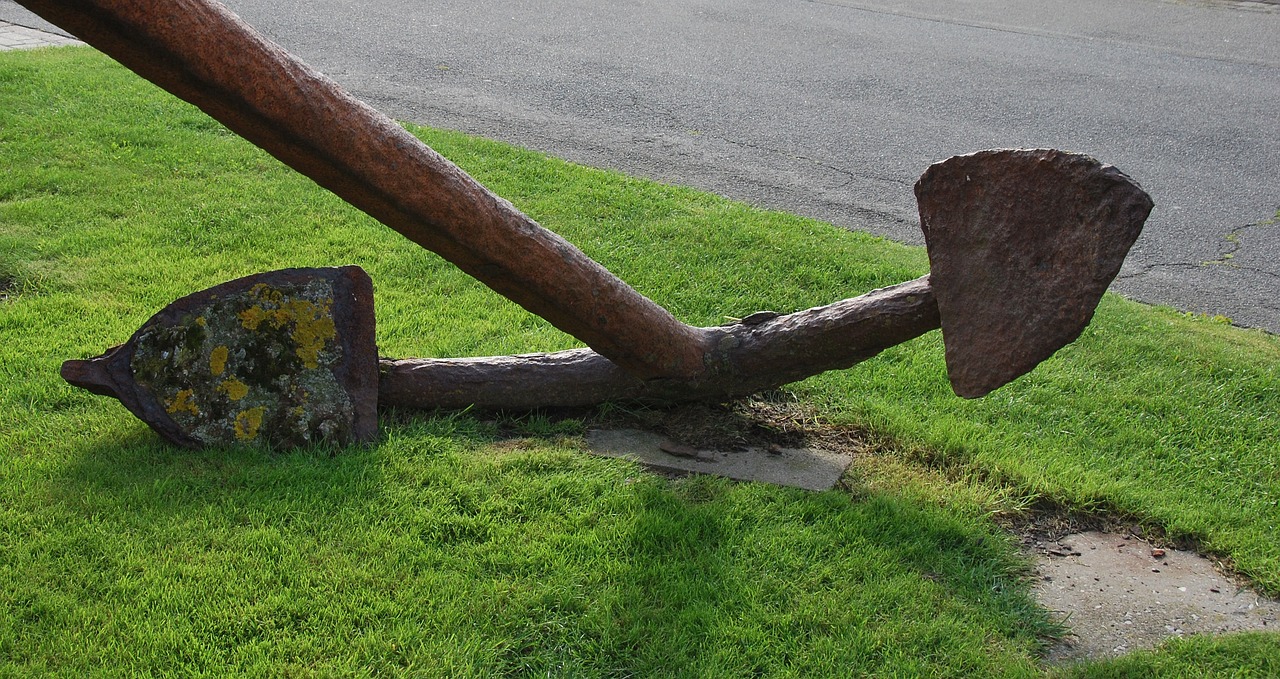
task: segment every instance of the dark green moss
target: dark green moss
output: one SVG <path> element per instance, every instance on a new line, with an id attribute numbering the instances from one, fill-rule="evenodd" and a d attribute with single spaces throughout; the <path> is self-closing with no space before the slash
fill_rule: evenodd
<path id="1" fill-rule="evenodd" d="M 304 368 L 294 349 L 295 344 L 292 337 L 292 328 L 285 326 L 277 328 L 269 326 L 261 326 L 249 335 L 241 344 L 244 352 L 243 365 L 237 374 L 250 387 L 265 389 L 270 389 L 281 379 L 295 374 Z"/>

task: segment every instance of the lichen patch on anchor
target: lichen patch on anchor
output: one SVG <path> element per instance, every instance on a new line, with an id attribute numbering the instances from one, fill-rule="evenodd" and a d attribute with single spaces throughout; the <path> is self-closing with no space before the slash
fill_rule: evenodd
<path id="1" fill-rule="evenodd" d="M 315 301 L 297 298 L 286 298 L 279 289 L 260 283 L 251 288 L 249 295 L 259 298 L 260 303 L 243 310 L 238 314 L 242 324 L 247 330 L 256 331 L 265 323 L 275 330 L 291 324 L 293 337 L 296 345 L 295 353 L 308 370 L 318 367 L 319 355 L 327 343 L 335 338 L 336 332 L 332 311 L 332 298 Z"/>
<path id="2" fill-rule="evenodd" d="M 229 349 L 225 346 L 218 346 L 211 350 L 210 359 L 210 374 L 216 377 L 223 374 L 229 355 Z"/>
<path id="3" fill-rule="evenodd" d="M 209 299 L 207 304 L 168 323 L 143 328 L 138 334 L 131 366 L 136 381 L 154 397 L 183 433 L 204 445 L 239 444 L 294 446 L 328 439 L 347 440 L 355 418 L 352 402 L 333 371 L 343 357 L 333 313 L 334 294 L 331 282 L 316 278 L 293 284 L 258 284 Z"/>

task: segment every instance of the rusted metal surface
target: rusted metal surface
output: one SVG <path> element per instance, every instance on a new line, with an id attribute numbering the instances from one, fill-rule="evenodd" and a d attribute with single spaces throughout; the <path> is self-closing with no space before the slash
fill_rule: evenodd
<path id="1" fill-rule="evenodd" d="M 929 167 L 915 186 L 941 319 L 949 378 L 956 393 L 969 398 L 981 396 L 1028 371 L 1079 336 L 1139 234 L 1154 202 L 1130 177 L 1087 156 L 1053 150 L 1000 150 L 955 157 Z"/>
<path id="2" fill-rule="evenodd" d="M 739 397 L 854 364 L 936 328 L 943 327 L 949 374 L 958 395 L 980 396 L 1022 374 L 1080 334 L 1151 208 L 1150 199 L 1127 177 L 1086 157 L 1052 151 L 1003 151 L 954 158 L 929 168 L 917 186 L 934 271 L 928 276 L 832 304 L 789 314 L 759 312 L 729 326 L 696 329 L 706 339 L 702 375 L 642 380 L 590 348 L 547 354 L 475 358 L 382 360 L 363 384 L 377 384 L 360 402 L 368 413 L 376 407 L 525 409 L 593 405 L 612 400 L 670 403 Z M 231 283 L 182 299 L 157 316 L 127 344 L 91 361 L 68 361 L 63 375 L 75 385 L 116 396 L 166 438 L 185 445 L 243 441 L 247 423 L 256 434 L 271 416 L 217 413 L 213 425 L 196 415 L 215 412 L 234 393 L 221 377 L 230 345 L 246 347 L 236 355 L 249 364 L 283 354 L 272 346 L 252 348 L 257 328 L 248 319 L 275 318 L 273 309 L 253 311 L 243 303 L 231 310 L 252 339 L 243 341 L 221 332 L 213 342 L 203 340 L 180 361 L 173 347 L 186 346 L 196 326 L 217 314 L 203 312 L 218 298 L 259 300 L 255 286 L 283 275 L 277 272 Z M 354 297 L 353 308 L 334 315 L 368 325 L 367 353 L 342 353 L 340 359 L 374 367 L 372 291 Z M 286 426 L 269 440 L 286 444 L 314 440 L 310 429 Z M 297 365 L 279 365 L 256 382 L 296 383 Z M 310 390 L 320 398 L 310 404 L 318 412 L 330 412 L 326 399 L 342 404 L 346 396 L 321 389 Z M 296 389 L 273 398 L 295 408 Z M 292 285 L 305 287 L 305 276 L 295 271 Z M 369 437 L 372 418 L 355 428 Z"/>
<path id="3" fill-rule="evenodd" d="M 702 329 L 716 339 L 715 348 L 708 356 L 709 374 L 698 380 L 639 380 L 623 372 L 605 358 L 589 350 L 574 350 L 547 354 L 449 359 L 382 359 L 379 403 L 404 408 L 461 408 L 471 406 L 492 409 L 526 410 L 535 408 L 592 406 L 608 401 L 635 401 L 658 405 L 694 401 L 721 401 L 763 391 L 834 369 L 843 369 L 873 357 L 883 350 L 939 328 L 938 310 L 928 276 L 849 299 L 785 315 L 770 312 L 757 322 Z"/>
<path id="4" fill-rule="evenodd" d="M 483 283 L 580 340 L 637 377 L 695 377 L 703 371 L 704 336 L 628 286 L 558 235 L 546 230 L 397 125 L 256 32 L 219 3 L 202 0 L 18 0 L 24 6 L 118 60 L 133 71 L 191 103 L 306 176 L 417 243 L 437 253 Z"/>
<path id="5" fill-rule="evenodd" d="M 784 315 L 770 313 L 765 321 L 702 329 L 718 341 L 708 376 L 698 380 L 663 379 L 640 380 L 589 348 L 543 354 L 445 359 L 377 359 L 373 342 L 374 315 L 371 282 L 357 266 L 340 269 L 293 269 L 250 276 L 184 297 L 153 316 L 128 342 L 93 360 L 65 362 L 62 376 L 76 386 L 116 398 L 166 439 L 185 446 L 270 443 L 281 447 L 325 440 L 340 443 L 370 440 L 376 433 L 376 407 L 424 409 L 477 407 L 498 410 L 593 406 L 610 400 L 662 404 L 741 397 L 833 369 L 846 368 L 885 349 L 938 327 L 937 305 L 926 277 L 832 304 Z"/>
<path id="6" fill-rule="evenodd" d="M 853 364 L 937 327 L 943 328 L 948 370 L 956 394 L 980 396 L 1026 372 L 1080 335 L 1153 206 L 1148 196 L 1127 176 L 1086 156 L 1055 151 L 986 151 L 934 164 L 915 186 L 933 270 L 930 276 L 834 304 L 785 315 L 761 311 L 732 326 L 698 329 L 681 323 L 564 240 L 544 229 L 395 124 L 270 42 L 212 0 L 19 0 L 22 4 L 112 56 L 139 74 L 195 105 L 303 174 L 591 347 L 557 354 L 466 359 L 383 361 L 380 379 L 374 347 L 372 296 L 367 276 L 353 267 L 321 276 L 334 290 L 333 300 L 307 287 L 308 273 L 278 272 L 226 284 L 181 300 L 160 313 L 126 344 L 90 361 L 67 361 L 63 377 L 96 393 L 112 395 L 168 439 L 183 445 L 264 441 L 285 446 L 314 440 L 363 441 L 374 436 L 379 389 L 383 405 L 429 408 L 587 405 L 619 399 L 665 402 L 733 398 Z M 232 318 L 211 331 L 213 318 Z"/>
<path id="7" fill-rule="evenodd" d="M 292 269 L 250 276 L 181 298 L 152 317 L 127 342 L 90 361 L 66 361 L 61 372 L 67 381 L 99 394 L 114 396 L 165 439 L 190 448 L 209 445 L 271 445 L 284 447 L 323 442 L 345 444 L 370 441 L 376 436 L 378 379 L 372 282 L 359 267 L 334 269 Z"/>

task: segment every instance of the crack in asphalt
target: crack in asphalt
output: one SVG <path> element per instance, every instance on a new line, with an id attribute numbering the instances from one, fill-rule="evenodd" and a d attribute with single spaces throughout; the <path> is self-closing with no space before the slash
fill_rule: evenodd
<path id="1" fill-rule="evenodd" d="M 688 130 L 693 128 L 687 126 L 686 121 L 682 120 L 673 110 L 668 107 L 661 107 L 653 105 L 653 99 L 647 102 L 643 101 L 638 91 L 634 91 L 630 94 L 631 104 L 635 109 L 646 112 L 660 120 L 665 120 L 670 130 L 674 131 L 682 129 Z"/>
<path id="2" fill-rule="evenodd" d="M 845 177 L 844 181 L 823 188 L 827 190 L 837 190 L 851 185 L 859 178 L 911 187 L 914 183 L 900 178 L 870 173 L 860 173 L 837 166 L 815 157 L 803 154 L 798 154 L 758 143 L 750 142 L 713 134 L 705 135 L 707 139 L 787 159 L 803 161 L 817 167 Z M 665 122 L 669 131 L 678 133 L 685 132 L 696 132 L 696 127 L 667 107 L 654 106 L 652 101 L 644 101 L 637 92 L 631 95 L 631 106 Z M 703 136 L 702 132 L 697 132 L 697 136 Z M 901 220 L 894 217 L 895 222 Z"/>
<path id="3" fill-rule="evenodd" d="M 1132 280 L 1148 275 L 1158 268 L 1170 268 L 1192 270 L 1201 270 L 1220 266 L 1264 277 L 1280 280 L 1280 272 L 1249 266 L 1242 266 L 1234 260 L 1244 247 L 1244 235 L 1250 230 L 1280 225 L 1280 208 L 1275 217 L 1243 225 L 1229 230 L 1221 238 L 1226 244 L 1216 259 L 1197 262 L 1180 262 L 1152 263 L 1144 265 L 1136 272 L 1118 275 L 1116 281 Z M 1260 305 L 1273 308 L 1269 305 L 1263 303 Z"/>
<path id="4" fill-rule="evenodd" d="M 1203 270 L 1218 266 L 1273 278 L 1280 279 L 1280 273 L 1249 267 L 1240 266 L 1233 263 L 1215 260 L 1204 262 L 1182 262 L 1154 263 L 1143 265 L 1139 271 L 1118 275 L 1114 280 L 1119 281 L 1127 281 L 1141 278 L 1152 273 L 1155 269 L 1166 268 L 1192 270 Z"/>
<path id="5" fill-rule="evenodd" d="M 1148 275 L 1158 268 L 1179 268 L 1183 269 L 1196 270 L 1205 268 L 1203 264 L 1186 262 L 1172 262 L 1168 263 L 1153 263 L 1142 265 L 1139 271 L 1131 273 L 1117 275 L 1115 281 L 1123 281 L 1136 279 Z"/>
<path id="6" fill-rule="evenodd" d="M 1235 257 L 1244 247 L 1243 234 L 1254 229 L 1276 226 L 1280 218 L 1280 210 L 1277 210 L 1277 216 L 1231 229 L 1222 238 L 1228 245 L 1220 254 L 1217 259 L 1202 262 L 1202 266 L 1224 266 L 1265 276 L 1280 279 L 1280 273 L 1254 267 L 1242 266 L 1233 261 Z"/>

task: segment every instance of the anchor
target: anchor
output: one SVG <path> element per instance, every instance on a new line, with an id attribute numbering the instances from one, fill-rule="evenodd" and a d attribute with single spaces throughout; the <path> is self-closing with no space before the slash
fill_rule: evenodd
<path id="1" fill-rule="evenodd" d="M 915 188 L 932 271 L 925 277 L 797 313 L 758 312 L 730 325 L 704 328 L 687 325 L 483 186 L 399 126 L 274 44 L 212 0 L 83 1 L 19 0 L 26 7 L 108 54 L 135 72 L 187 101 L 340 197 L 586 344 L 588 348 L 544 354 L 450 359 L 379 359 L 373 341 L 372 285 L 356 267 L 287 270 L 250 276 L 190 295 L 161 310 L 125 343 L 96 358 L 65 362 L 63 378 L 96 393 L 114 396 L 162 436 L 178 445 L 350 443 L 374 439 L 378 407 L 527 409 L 631 400 L 655 403 L 729 399 L 849 366 L 939 327 L 943 334 L 949 380 L 958 396 L 975 399 L 1024 374 L 1081 334 L 1154 205 L 1148 195 L 1126 175 L 1085 155 L 1048 149 L 986 151 L 954 157 L 927 168 Z"/>

